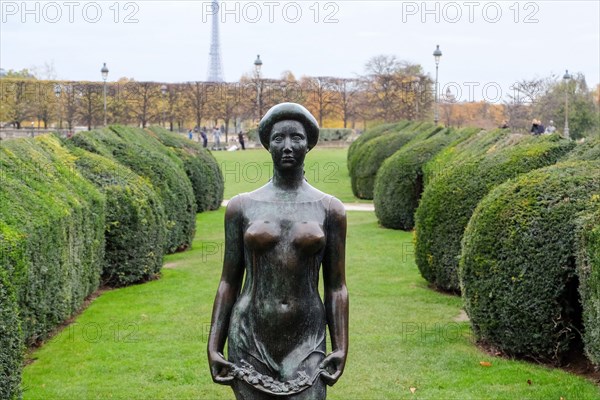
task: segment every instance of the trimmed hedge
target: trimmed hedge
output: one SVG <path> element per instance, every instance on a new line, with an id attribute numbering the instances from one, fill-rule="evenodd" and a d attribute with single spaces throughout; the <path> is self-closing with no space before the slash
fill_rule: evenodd
<path id="1" fill-rule="evenodd" d="M 4 269 L 4 252 L 9 251 L 2 236 L 0 236 L 0 350 L 0 398 L 3 399 L 11 400 L 20 398 L 21 393 L 20 386 L 24 351 L 16 298 L 13 287 L 8 278 L 7 273 Z"/>
<path id="2" fill-rule="evenodd" d="M 193 188 L 196 202 L 197 212 L 201 212 L 209 210 L 215 210 L 219 208 L 223 200 L 224 190 L 224 178 L 217 162 L 213 155 L 199 144 L 179 135 L 175 134 L 163 128 L 154 126 L 149 129 L 150 134 L 155 136 L 162 144 L 173 149 L 179 158 L 183 161 L 185 170 Z"/>
<path id="3" fill-rule="evenodd" d="M 147 280 L 156 275 L 162 267 L 167 234 L 166 215 L 160 198 L 149 182 L 126 167 L 109 159 L 71 145 L 70 151 L 76 159 L 75 164 L 79 172 L 106 195 L 106 214 L 105 237 L 106 241 L 104 270 L 101 275 L 104 283 L 113 286 L 122 286 Z"/>
<path id="4" fill-rule="evenodd" d="M 7 141 L 0 149 L 0 169 L 2 173 L 2 184 L 0 188 L 0 235 L 10 243 L 10 250 L 3 259 L 2 269 L 8 272 L 9 279 L 15 288 L 25 343 L 31 344 L 46 337 L 48 333 L 80 308 L 85 298 L 98 289 L 104 258 L 105 197 L 79 174 L 74 165 L 74 159 L 60 143 L 59 139 L 50 135 L 44 135 L 34 139 L 23 139 Z"/>
<path id="5" fill-rule="evenodd" d="M 419 126 L 411 125 L 406 128 L 399 131 L 386 134 L 368 141 L 356 151 L 353 157 L 353 163 L 354 167 L 349 169 L 353 194 L 360 199 L 373 199 L 373 195 L 375 180 L 377 172 L 384 161 L 393 154 L 412 140 L 417 138 L 423 140 L 443 130 L 443 127 L 435 127 L 430 124 L 420 124 Z"/>
<path id="6" fill-rule="evenodd" d="M 78 133 L 71 138 L 72 143 L 76 146 L 119 162 L 150 181 L 161 198 L 167 219 L 168 234 L 164 250 L 168 253 L 184 250 L 191 245 L 195 231 L 196 203 L 191 183 L 186 174 L 183 162 L 172 151 L 142 129 L 119 126 L 111 126 L 110 128 Z"/>
<path id="7" fill-rule="evenodd" d="M 587 138 L 585 142 L 576 146 L 573 151 L 569 155 L 567 159 L 575 161 L 600 161 L 600 137 L 593 138 Z"/>
<path id="8" fill-rule="evenodd" d="M 415 255 L 417 264 L 423 277 L 436 287 L 450 291 L 460 290 L 457 271 L 461 247 L 461 239 L 468 222 L 477 204 L 491 189 L 505 181 L 532 170 L 554 164 L 573 149 L 574 143 L 557 135 L 539 137 L 529 136 L 511 136 L 489 148 L 483 155 L 470 157 L 467 161 L 451 163 L 426 185 L 418 208 L 415 214 Z"/>
<path id="9" fill-rule="evenodd" d="M 356 151 L 366 143 L 371 140 L 380 136 L 386 133 L 392 132 L 396 132 L 412 124 L 418 124 L 418 122 L 416 123 L 408 121 L 400 121 L 400 122 L 384 124 L 376 126 L 367 130 L 363 133 L 355 140 L 350 144 L 347 154 L 347 161 L 348 169 L 351 170 L 354 166 L 354 155 Z"/>
<path id="10" fill-rule="evenodd" d="M 579 280 L 579 292 L 582 306 L 583 332 L 583 338 L 586 355 L 595 365 L 600 366 L 600 203 L 598 196 L 595 200 L 595 214 L 588 215 L 582 219 L 581 226 L 578 237 L 577 266 L 577 272 Z"/>
<path id="11" fill-rule="evenodd" d="M 577 291 L 576 256 L 577 218 L 583 212 L 597 210 L 600 205 L 600 163 L 571 162 L 559 164 L 528 173 L 495 188 L 478 205 L 465 231 L 460 266 L 460 282 L 466 309 L 477 339 L 498 348 L 506 354 L 560 362 L 562 356 L 569 351 L 581 328 L 581 310 Z"/>
<path id="12" fill-rule="evenodd" d="M 376 176 L 374 192 L 374 198 L 375 212 L 382 226 L 393 229 L 412 230 L 414 226 L 414 213 L 417 208 L 424 187 L 423 174 L 423 166 L 429 161 L 440 151 L 449 144 L 458 140 L 462 140 L 478 132 L 479 128 L 467 128 L 462 130 L 448 129 L 444 130 L 426 140 L 413 140 L 395 153 L 383 163 Z"/>

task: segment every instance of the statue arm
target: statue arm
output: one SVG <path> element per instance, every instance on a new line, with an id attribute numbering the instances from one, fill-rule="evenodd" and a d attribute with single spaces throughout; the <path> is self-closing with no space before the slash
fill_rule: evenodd
<path id="1" fill-rule="evenodd" d="M 214 303 L 207 351 L 213 380 L 217 383 L 228 384 L 234 378 L 227 376 L 232 364 L 224 359 L 223 352 L 229 326 L 230 317 L 233 307 L 240 293 L 244 271 L 243 256 L 242 219 L 241 198 L 237 195 L 228 204 L 225 215 L 225 253 L 222 273 Z"/>
<path id="2" fill-rule="evenodd" d="M 325 295 L 324 299 L 327 321 L 329 327 L 332 345 L 332 353 L 325 358 L 321 365 L 326 371 L 321 375 L 328 385 L 332 385 L 337 381 L 343 372 L 346 360 L 348 348 L 348 324 L 349 308 L 348 293 L 345 280 L 345 264 L 346 220 L 345 208 L 341 202 L 334 198 L 331 202 L 329 210 L 327 241 L 323 262 L 324 288 Z"/>

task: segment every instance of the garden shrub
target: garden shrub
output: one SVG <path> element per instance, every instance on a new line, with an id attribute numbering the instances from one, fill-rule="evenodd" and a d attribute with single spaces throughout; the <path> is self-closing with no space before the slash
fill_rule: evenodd
<path id="1" fill-rule="evenodd" d="M 0 398 L 3 399 L 11 400 L 20 398 L 21 393 L 20 386 L 23 358 L 24 351 L 16 298 L 12 284 L 10 282 L 2 260 L 4 257 L 4 252 L 8 251 L 4 238 L 0 235 L 0 270 Z M 5 229 L 0 229 L 1 233 Z"/>
<path id="2" fill-rule="evenodd" d="M 446 168 L 451 168 L 456 164 L 467 163 L 471 158 L 480 156 L 489 150 L 507 146 L 526 137 L 523 135 L 511 135 L 509 131 L 505 129 L 494 129 L 496 130 L 486 131 L 482 130 L 475 134 L 468 136 L 463 140 L 459 140 L 442 149 L 431 161 L 426 163 L 423 167 L 425 186 L 439 174 L 444 172 Z M 510 137 L 514 138 L 509 140 Z"/>
<path id="3" fill-rule="evenodd" d="M 460 130 L 446 129 L 425 140 L 414 140 L 403 147 L 386 160 L 377 172 L 374 191 L 374 198 L 375 212 L 381 224 L 385 227 L 395 229 L 412 230 L 414 226 L 414 213 L 418 205 L 424 186 L 422 167 L 438 152 L 451 143 L 465 138 L 478 132 L 479 128 L 468 128 Z"/>
<path id="4" fill-rule="evenodd" d="M 568 160 L 578 161 L 576 160 L 585 161 L 600 161 L 600 137 L 592 137 L 586 138 L 585 142 L 579 144 L 570 152 L 568 156 Z"/>
<path id="5" fill-rule="evenodd" d="M 351 181 L 352 189 L 355 196 L 362 199 L 373 199 L 373 192 L 376 174 L 383 162 L 390 156 L 412 140 L 418 138 L 422 140 L 441 131 L 443 127 L 435 127 L 429 124 L 424 124 L 415 129 L 406 128 L 396 132 L 389 133 L 373 139 L 367 142 L 355 152 L 354 159 L 354 168 L 349 169 Z"/>
<path id="6" fill-rule="evenodd" d="M 509 179 L 532 170 L 554 164 L 573 148 L 574 143 L 557 135 L 538 137 L 530 136 L 506 137 L 503 143 L 498 142 L 483 154 L 475 157 L 470 157 L 468 161 L 452 163 L 426 185 L 418 208 L 415 214 L 415 258 L 422 276 L 429 282 L 438 288 L 450 291 L 459 291 L 459 285 L 457 269 L 461 248 L 461 238 L 474 209 L 482 198 L 494 187 Z"/>
<path id="7" fill-rule="evenodd" d="M 353 141 L 349 147 L 347 154 L 347 163 L 349 171 L 353 168 L 354 158 L 354 153 L 363 145 L 369 141 L 382 135 L 391 132 L 396 132 L 411 125 L 420 124 L 407 121 L 399 121 L 401 122 L 383 124 L 376 126 L 365 131 Z"/>
<path id="8" fill-rule="evenodd" d="M 570 162 L 555 165 L 522 175 L 495 188 L 479 203 L 465 231 L 460 262 L 460 282 L 466 309 L 477 339 L 510 355 L 523 356 L 557 362 L 571 349 L 581 329 L 581 308 L 577 290 L 578 284 L 576 269 L 576 241 L 579 215 L 600 208 L 600 163 Z"/>
<path id="9" fill-rule="evenodd" d="M 69 317 L 82 306 L 84 299 L 98 289 L 104 258 L 105 197 L 93 185 L 82 177 L 76 170 L 73 157 L 60 143 L 59 139 L 50 135 L 44 135 L 34 139 L 19 139 L 8 141 L 0 147 L 0 168 L 2 172 L 0 192 L 0 234 L 5 239 L 11 237 L 9 257 L 4 256 L 2 268 L 6 271 L 16 293 L 22 330 L 26 344 L 31 344 L 46 337 L 49 332 Z"/>
<path id="10" fill-rule="evenodd" d="M 596 366 L 600 366 L 600 204 L 600 200 L 595 197 L 595 210 L 581 219 L 580 227 L 578 236 L 577 265 L 577 272 L 579 280 L 579 292 L 582 306 L 583 332 L 583 340 L 585 347 L 585 352 L 587 356 Z"/>
<path id="11" fill-rule="evenodd" d="M 196 203 L 191 183 L 186 174 L 183 162 L 175 154 L 173 150 L 163 145 L 157 139 L 141 129 L 119 126 L 113 126 L 109 128 L 77 133 L 70 140 L 76 146 L 112 159 L 128 167 L 139 175 L 148 179 L 161 198 L 167 219 L 167 239 L 164 250 L 169 253 L 185 249 L 191 245 L 195 231 Z"/>
<path id="12" fill-rule="evenodd" d="M 70 151 L 76 159 L 75 164 L 79 172 L 105 194 L 106 202 L 106 214 L 105 237 L 106 241 L 104 269 L 102 273 L 103 283 L 113 286 L 122 286 L 147 280 L 156 275 L 162 269 L 164 249 L 167 237 L 166 217 L 161 199 L 147 179 L 141 177 L 125 166 L 109 159 L 71 145 Z"/>
<path id="13" fill-rule="evenodd" d="M 179 135 L 170 132 L 160 127 L 151 127 L 150 132 L 164 145 L 173 149 L 179 158 L 183 161 L 185 170 L 193 188 L 198 212 L 218 209 L 223 201 L 224 189 L 224 179 L 220 168 L 216 160 L 212 154 L 198 143 L 189 140 Z"/>

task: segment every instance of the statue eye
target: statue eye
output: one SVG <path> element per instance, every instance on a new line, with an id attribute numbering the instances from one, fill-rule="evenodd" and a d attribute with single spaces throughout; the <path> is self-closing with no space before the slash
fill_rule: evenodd
<path id="1" fill-rule="evenodd" d="M 298 142 L 302 140 L 304 138 L 300 135 L 294 135 L 292 139 L 296 142 Z"/>

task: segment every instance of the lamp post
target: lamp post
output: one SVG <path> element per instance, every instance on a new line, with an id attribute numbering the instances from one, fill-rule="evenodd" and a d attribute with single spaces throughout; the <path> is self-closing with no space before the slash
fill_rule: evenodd
<path id="1" fill-rule="evenodd" d="M 434 122 L 437 126 L 437 124 L 439 120 L 438 101 L 438 72 L 440 59 L 442 55 L 442 53 L 440 49 L 439 50 L 439 45 L 436 45 L 436 48 L 433 54 L 435 60 L 436 68 L 435 91 L 435 99 L 434 118 Z"/>
<path id="2" fill-rule="evenodd" d="M 262 102 L 261 95 L 262 90 L 261 71 L 262 65 L 263 63 L 258 54 L 256 59 L 254 62 L 255 70 L 255 76 L 257 84 L 257 118 L 259 122 L 262 114 Z"/>
<path id="3" fill-rule="evenodd" d="M 60 98 L 62 90 L 62 88 L 60 84 L 55 84 L 54 87 L 54 93 L 56 97 L 57 101 L 56 106 L 56 111 L 59 124 L 58 130 L 59 129 L 60 131 L 62 123 L 60 113 Z"/>
<path id="4" fill-rule="evenodd" d="M 565 138 L 570 138 L 570 135 L 568 123 L 568 101 L 569 85 L 569 81 L 572 77 L 569 73 L 567 69 L 564 75 L 563 74 L 563 79 L 566 83 L 565 92 L 565 117 L 564 134 Z"/>
<path id="5" fill-rule="evenodd" d="M 102 78 L 104 82 L 103 89 L 104 111 L 104 126 L 108 125 L 107 124 L 107 112 L 106 91 L 106 83 L 109 71 L 106 65 L 106 63 L 103 63 L 103 67 L 101 68 L 101 72 Z"/>
<path id="6" fill-rule="evenodd" d="M 163 84 L 160 89 L 164 100 L 165 95 L 167 94 L 168 88 L 165 84 Z M 165 106 L 163 105 L 162 115 L 163 125 L 164 127 L 165 121 Z"/>

